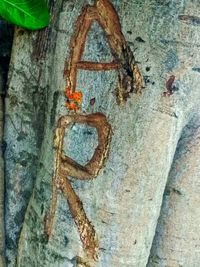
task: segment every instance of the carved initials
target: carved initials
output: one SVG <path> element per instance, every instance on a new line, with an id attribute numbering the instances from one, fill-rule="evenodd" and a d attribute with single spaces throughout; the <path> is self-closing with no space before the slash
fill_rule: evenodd
<path id="1" fill-rule="evenodd" d="M 67 177 L 70 176 L 76 179 L 86 180 L 95 178 L 98 174 L 103 165 L 104 162 L 107 157 L 111 135 L 111 127 L 106 118 L 102 113 L 94 113 L 96 114 L 82 115 L 77 115 L 79 114 L 62 116 L 59 120 L 55 136 L 54 145 L 56 150 L 56 154 L 54 164 L 53 189 L 52 198 L 49 212 L 45 219 L 45 233 L 48 239 L 51 237 L 57 202 L 57 196 L 59 189 L 66 198 L 73 218 L 77 226 L 84 249 L 91 258 L 97 259 L 98 255 L 98 249 L 99 247 L 97 237 L 93 226 L 87 217 L 81 201 L 72 187 Z M 67 156 L 63 154 L 63 146 L 65 130 L 71 123 L 81 123 L 96 128 L 98 135 L 98 139 L 99 143 L 90 161 L 84 166 L 79 164 Z"/>
<path id="2" fill-rule="evenodd" d="M 105 115 L 101 113 L 94 113 L 96 114 L 82 115 L 78 114 L 63 116 L 59 119 L 56 131 L 54 143 L 56 151 L 54 163 L 54 167 L 53 186 L 51 203 L 49 212 L 45 218 L 45 234 L 49 240 L 52 233 L 53 225 L 57 203 L 57 197 L 58 191 L 61 191 L 66 198 L 72 215 L 78 229 L 83 246 L 87 254 L 90 258 L 97 259 L 99 246 L 95 231 L 85 212 L 81 201 L 75 192 L 70 183 L 68 176 L 78 179 L 86 180 L 87 179 L 94 179 L 98 174 L 107 156 L 108 151 L 111 138 L 111 127 L 107 120 Z M 93 6 L 87 5 L 83 10 L 76 23 L 75 33 L 70 45 L 71 49 L 69 61 L 65 64 L 65 74 L 69 96 L 74 96 L 76 91 L 76 85 L 77 73 L 79 69 L 95 71 L 105 71 L 114 69 L 118 71 L 119 83 L 118 90 L 116 94 L 118 103 L 123 103 L 129 96 L 130 92 L 140 92 L 143 86 L 143 80 L 131 50 L 128 46 L 124 36 L 121 31 L 121 27 L 118 15 L 113 6 L 109 0 L 97 0 Z M 72 123 L 83 123 L 96 128 L 98 135 L 98 145 L 91 160 L 84 166 L 82 166 L 67 156 L 63 154 L 63 141 L 66 128 Z M 87 35 L 91 25 L 94 21 L 98 22 L 105 32 L 110 46 L 113 57 L 113 61 L 108 63 L 106 62 L 90 62 L 81 60 L 85 45 Z"/>
<path id="3" fill-rule="evenodd" d="M 65 65 L 65 72 L 66 82 L 72 93 L 76 91 L 76 82 L 78 69 L 81 69 L 95 71 L 104 71 L 116 69 L 119 73 L 118 77 L 119 79 L 119 83 L 118 90 L 116 94 L 118 103 L 124 102 L 129 96 L 130 92 L 141 92 L 143 85 L 143 80 L 140 72 L 132 52 L 127 43 L 122 32 L 119 17 L 112 3 L 108 0 L 96 0 L 94 6 L 88 5 L 84 8 L 76 23 L 74 36 L 71 41 L 70 48 L 71 46 L 70 58 Z M 104 31 L 106 35 L 113 57 L 113 61 L 109 63 L 101 62 L 90 62 L 81 60 L 84 49 L 87 36 L 91 26 L 94 21 L 97 21 Z"/>

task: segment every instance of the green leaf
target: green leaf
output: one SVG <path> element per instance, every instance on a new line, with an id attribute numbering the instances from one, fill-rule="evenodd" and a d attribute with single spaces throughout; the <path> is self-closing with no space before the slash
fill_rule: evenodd
<path id="1" fill-rule="evenodd" d="M 45 0 L 0 0 L 0 16 L 1 16 L 6 20 L 19 26 L 27 29 L 34 30 L 40 29 L 48 25 L 50 19 L 48 9 Z"/>

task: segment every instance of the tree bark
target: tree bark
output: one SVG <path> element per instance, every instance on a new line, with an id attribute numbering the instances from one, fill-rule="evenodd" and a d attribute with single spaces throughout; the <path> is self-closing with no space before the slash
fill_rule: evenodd
<path id="1" fill-rule="evenodd" d="M 49 2 L 52 15 L 51 25 L 46 29 L 33 34 L 16 28 L 9 75 L 9 87 L 6 102 L 5 137 L 7 148 L 5 153 L 6 169 L 6 233 L 8 266 L 50 266 L 145 267 L 148 261 L 162 202 L 163 195 L 178 143 L 184 128 L 194 115 L 198 113 L 200 94 L 198 87 L 200 81 L 199 70 L 199 26 L 198 1 L 163 1 L 159 0 L 137 1 L 131 0 L 127 2 L 116 0 L 111 1 L 120 18 L 121 30 L 130 49 L 126 51 L 129 56 L 132 52 L 145 82 L 145 86 L 140 94 L 130 90 L 126 101 L 121 107 L 115 99 L 121 90 L 117 89 L 119 80 L 117 69 L 104 71 L 78 70 L 76 89 L 83 92 L 82 114 L 104 113 L 112 129 L 112 137 L 107 160 L 95 180 L 83 181 L 68 177 L 72 187 L 82 204 L 89 221 L 96 231 L 99 244 L 99 259 L 95 261 L 88 256 L 81 242 L 73 215 L 64 194 L 59 194 L 51 238 L 47 242 L 44 231 L 46 216 L 49 210 L 52 193 L 52 179 L 54 170 L 56 149 L 53 144 L 58 119 L 63 115 L 71 115 L 65 105 L 64 90 L 66 82 L 63 76 L 65 61 L 69 61 L 71 41 L 75 31 L 77 19 L 88 2 L 93 5 L 93 1 L 53 1 Z M 64 139 L 64 150 L 66 155 L 80 164 L 85 165 L 90 159 L 98 142 L 96 131 L 88 125 L 75 123 L 68 127 Z M 115 31 L 105 33 L 96 21 L 89 31 L 82 61 L 112 62 L 113 58 L 109 45 L 109 34 L 115 35 Z M 149 266 L 159 266 L 172 263 L 161 259 L 157 262 L 150 259 Z M 162 244 L 163 251 L 172 238 L 173 230 Z M 161 243 L 155 239 L 152 259 L 157 252 Z M 197 262 L 193 255 L 185 267 L 194 267 Z M 123 71 L 133 58 L 127 60 L 117 57 L 123 61 Z M 180 221 L 181 212 L 168 223 L 173 225 L 174 219 Z M 179 254 L 175 254 L 177 267 L 181 264 Z M 165 205 L 162 211 L 163 215 L 170 208 Z M 173 198 L 174 203 L 178 203 L 177 198 Z"/>
<path id="2" fill-rule="evenodd" d="M 0 266 L 5 266 L 5 257 L 4 253 L 5 249 L 5 238 L 4 219 L 4 163 L 2 147 L 3 147 L 3 115 L 4 111 L 2 95 L 3 89 L 3 77 L 1 67 L 0 70 L 0 96 L 1 94 L 0 101 L 0 141 L 1 145 L 0 158 Z"/>
<path id="3" fill-rule="evenodd" d="M 200 126 L 199 111 L 196 117 L 195 115 L 184 129 L 178 145 L 171 171 L 169 175 L 168 182 L 165 193 L 160 217 L 158 223 L 156 234 L 152 248 L 150 260 L 148 266 L 191 266 L 198 267 L 200 262 L 199 247 L 200 244 L 198 231 L 199 227 L 199 178 L 200 174 L 199 165 L 200 143 L 199 142 L 200 138 L 199 124 Z"/>
<path id="4" fill-rule="evenodd" d="M 6 91 L 6 79 L 8 71 L 8 67 L 9 63 L 10 55 L 12 40 L 12 27 L 6 23 L 0 20 L 0 143 L 1 147 L 0 152 L 0 266 L 4 267 L 6 263 L 5 260 L 5 224 L 4 209 L 5 203 L 4 199 L 5 193 L 5 188 L 4 165 L 4 158 L 5 144 L 3 136 L 4 130 L 4 113 L 5 109 L 4 102 Z"/>

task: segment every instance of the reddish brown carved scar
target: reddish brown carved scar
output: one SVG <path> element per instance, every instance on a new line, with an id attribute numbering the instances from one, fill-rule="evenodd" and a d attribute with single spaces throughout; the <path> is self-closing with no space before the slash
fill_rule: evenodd
<path id="1" fill-rule="evenodd" d="M 82 203 L 72 187 L 67 177 L 69 176 L 78 179 L 86 180 L 95 178 L 103 166 L 108 154 L 109 145 L 111 138 L 111 127 L 106 118 L 101 112 L 89 115 L 77 115 L 79 114 L 63 116 L 59 119 L 56 131 L 54 143 L 56 151 L 54 166 L 53 189 L 51 203 L 49 212 L 45 219 L 45 225 L 44 230 L 48 239 L 51 237 L 55 215 L 58 191 L 61 191 L 66 198 L 73 218 L 78 229 L 83 246 L 88 255 L 94 259 L 97 259 L 99 246 L 96 234 L 94 227 L 87 217 Z M 79 164 L 64 154 L 63 149 L 63 145 L 66 127 L 73 123 L 81 123 L 96 128 L 98 135 L 98 145 L 90 161 L 84 166 Z"/>
<path id="2" fill-rule="evenodd" d="M 172 74 L 166 82 L 166 91 L 164 93 L 165 96 L 169 96 L 173 94 L 173 84 L 175 80 L 175 76 L 173 75 Z"/>
<path id="3" fill-rule="evenodd" d="M 115 62 L 107 63 L 99 63 L 93 62 L 79 61 L 76 66 L 77 66 L 78 69 L 82 69 L 86 70 L 97 71 L 108 70 L 117 69 L 119 68 L 119 64 Z"/>
<path id="4" fill-rule="evenodd" d="M 133 54 L 125 39 L 125 38 L 121 30 L 120 18 L 110 0 L 96 0 L 94 6 L 87 5 L 83 10 L 76 23 L 74 36 L 71 40 L 70 47 L 71 47 L 69 60 L 65 64 L 65 68 L 64 73 L 66 78 L 67 86 L 70 87 L 73 93 L 76 89 L 77 70 L 80 69 L 98 71 L 104 71 L 116 69 L 118 71 L 119 85 L 119 92 L 116 93 L 118 102 L 122 102 L 126 100 L 131 92 L 140 92 L 144 86 L 143 78 L 137 65 Z M 84 49 L 87 36 L 92 24 L 96 20 L 103 29 L 106 35 L 114 60 L 109 63 L 81 61 L 81 59 Z"/>

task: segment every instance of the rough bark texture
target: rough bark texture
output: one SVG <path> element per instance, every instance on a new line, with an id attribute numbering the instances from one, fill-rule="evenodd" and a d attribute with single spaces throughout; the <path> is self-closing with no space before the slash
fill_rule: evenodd
<path id="1" fill-rule="evenodd" d="M 3 138 L 4 124 L 4 113 L 5 109 L 4 104 L 4 100 L 6 92 L 6 79 L 8 71 L 8 67 L 9 63 L 11 47 L 12 39 L 12 27 L 6 23 L 0 20 L 0 266 L 3 267 L 5 266 L 5 231 L 4 208 L 4 195 L 5 195 L 4 191 L 5 187 L 4 170 L 4 157 L 3 157 L 5 149 L 5 143 Z"/>
<path id="2" fill-rule="evenodd" d="M 80 70 L 77 79 L 77 90 L 81 90 L 84 96 L 82 110 L 86 114 L 97 112 L 104 113 L 112 127 L 113 135 L 108 160 L 96 179 L 89 181 L 70 180 L 73 187 L 82 202 L 87 215 L 95 228 L 100 245 L 99 261 L 91 262 L 82 247 L 78 233 L 65 198 L 60 193 L 52 237 L 47 244 L 44 234 L 44 219 L 50 205 L 54 156 L 53 138 L 58 118 L 69 113 L 64 104 L 64 94 L 65 82 L 63 78 L 64 64 L 70 53 L 70 41 L 74 32 L 75 22 L 84 6 L 92 1 L 51 1 L 50 2 L 52 16 L 52 21 L 49 28 L 39 32 L 31 33 L 16 29 L 9 76 L 9 87 L 6 103 L 5 139 L 8 145 L 5 154 L 6 166 L 6 234 L 8 267 L 56 266 L 135 267 L 145 267 L 147 264 L 169 171 L 169 182 L 165 196 L 160 222 L 148 266 L 187 267 L 197 267 L 200 259 L 195 256 L 199 247 L 198 214 L 198 205 L 192 212 L 190 209 L 198 196 L 198 191 L 195 185 L 198 181 L 198 169 L 197 160 L 199 151 L 198 128 L 190 129 L 195 139 L 190 142 L 191 136 L 184 138 L 188 133 L 186 125 L 199 113 L 200 91 L 198 87 L 200 83 L 199 28 L 199 1 L 132 0 L 128 1 L 113 0 L 112 2 L 118 12 L 125 38 L 133 52 L 146 84 L 141 95 L 133 94 L 122 107 L 118 106 L 114 95 L 118 80 L 116 71 L 98 72 Z M 97 144 L 97 135 L 93 128 L 87 126 L 75 124 L 67 132 L 65 138 L 65 153 L 83 165 L 90 159 Z M 111 62 L 112 58 L 106 37 L 99 25 L 94 23 L 88 35 L 83 60 L 92 61 Z M 182 217 L 182 207 L 188 203 L 187 226 L 179 227 Z M 191 232 L 191 249 L 186 251 L 185 242 Z M 170 249 L 178 250 L 177 241 L 183 254 L 175 253 Z M 170 212 L 169 222 L 165 216 Z M 189 174 L 191 183 L 186 179 Z M 174 154 L 175 160 L 171 170 Z M 178 142 L 178 149 L 175 155 Z"/>
<path id="3" fill-rule="evenodd" d="M 4 218 L 4 168 L 3 149 L 3 117 L 4 109 L 2 95 L 4 85 L 3 80 L 2 70 L 0 67 L 0 142 L 1 146 L 0 155 L 0 266 L 5 266 L 5 257 L 4 253 L 5 249 L 5 237 Z"/>
<path id="4" fill-rule="evenodd" d="M 168 182 L 165 193 L 160 217 L 158 223 L 156 234 L 154 241 L 148 266 L 157 266 L 161 267 L 168 266 L 178 267 L 185 266 L 191 266 L 198 267 L 200 262 L 200 257 L 199 248 L 200 244 L 199 239 L 200 212 L 199 207 L 200 200 L 199 193 L 199 187 L 200 169 L 199 165 L 200 145 L 200 125 L 199 110 L 197 116 L 193 117 L 189 124 L 184 128 L 175 156 L 173 165 L 169 175 Z"/>

